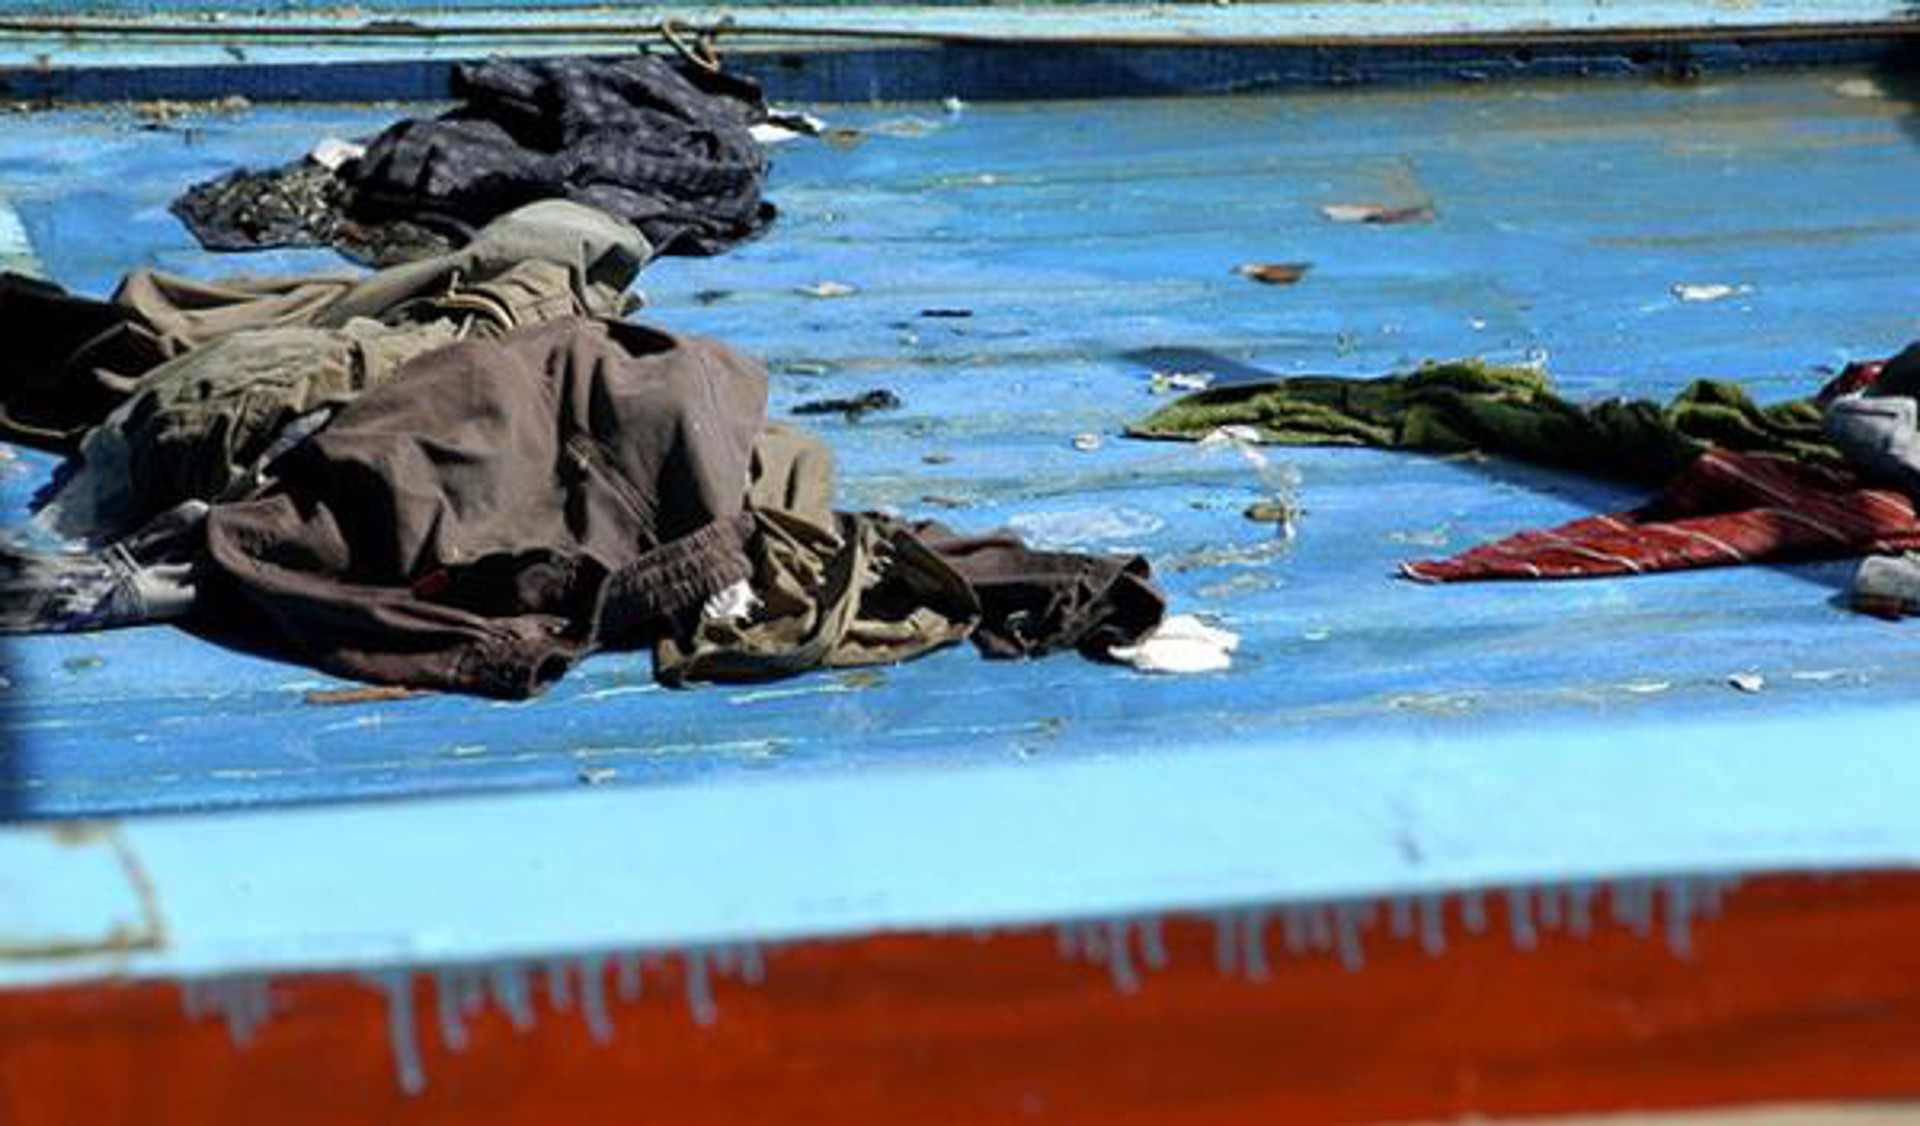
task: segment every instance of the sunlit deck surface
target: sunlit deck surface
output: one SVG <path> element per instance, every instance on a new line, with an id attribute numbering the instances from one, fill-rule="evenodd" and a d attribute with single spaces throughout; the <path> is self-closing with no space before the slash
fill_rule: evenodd
<path id="1" fill-rule="evenodd" d="M 778 418 L 805 399 L 890 388 L 905 407 L 855 422 L 812 420 L 838 455 L 844 507 L 892 509 L 981 531 L 1008 523 L 1049 544 L 1148 554 L 1178 609 L 1211 617 L 1245 638 L 1231 673 L 1165 679 L 1072 658 L 993 664 L 960 647 L 904 667 L 681 692 L 655 687 L 646 654 L 600 655 L 527 704 L 440 697 L 344 707 L 305 701 L 333 680 L 157 629 L 9 642 L 0 813 L 11 818 L 122 814 L 486 791 L 664 786 L 1039 761 L 1178 758 L 1202 747 L 1328 761 L 1383 737 L 1469 750 L 1492 734 L 1523 735 L 1546 764 L 1560 741 L 1604 738 L 1619 765 L 1662 754 L 1679 720 L 1746 725 L 1757 748 L 1795 722 L 1832 717 L 1871 737 L 1901 738 L 1903 706 L 1920 683 L 1914 628 L 1850 614 L 1836 603 L 1851 563 L 1743 568 L 1623 580 L 1423 587 L 1393 577 L 1395 563 L 1638 500 L 1630 490 L 1514 464 L 1342 449 L 1276 451 L 1298 474 L 1304 515 L 1291 545 L 1242 514 L 1264 486 L 1237 455 L 1122 438 L 1121 427 L 1167 400 L 1149 390 L 1154 371 L 1207 371 L 1226 381 L 1295 373 L 1377 373 L 1443 357 L 1540 358 L 1573 397 L 1668 396 L 1698 376 L 1741 380 L 1767 401 L 1808 393 L 1846 360 L 1888 354 L 1915 336 L 1920 124 L 1897 76 L 1826 70 L 1691 81 L 1546 83 L 1189 99 L 822 108 L 831 123 L 869 131 L 851 148 L 804 140 L 779 148 L 771 194 L 783 213 L 768 238 L 712 260 L 661 259 L 643 274 L 644 320 L 717 337 L 767 360 Z M 327 135 L 364 135 L 417 105 L 196 112 L 155 130 L 128 107 L 25 113 L 0 118 L 0 181 L 32 257 L 57 282 L 98 295 L 137 265 L 204 275 L 338 268 L 330 252 L 214 256 L 196 248 L 165 206 L 187 184 L 236 166 L 280 162 Z M 1330 223 L 1318 209 L 1332 203 L 1432 204 L 1435 222 L 1392 227 Z M 21 450 L 0 464 L 4 520 L 17 522 L 53 463 Z M 1301 285 L 1263 287 L 1233 269 L 1258 260 L 1311 262 Z M 1722 301 L 1680 301 L 1674 286 L 1735 286 Z M 835 299 L 801 292 L 823 281 L 853 288 Z M 1736 672 L 1765 678 L 1759 693 L 1730 686 Z"/>

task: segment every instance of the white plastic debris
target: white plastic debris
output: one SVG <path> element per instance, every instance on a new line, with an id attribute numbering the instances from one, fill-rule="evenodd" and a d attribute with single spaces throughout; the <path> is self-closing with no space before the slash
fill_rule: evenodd
<path id="1" fill-rule="evenodd" d="M 964 112 L 966 105 L 962 99 L 956 96 L 949 96 L 943 99 L 942 106 L 946 113 L 952 116 L 958 116 Z"/>
<path id="2" fill-rule="evenodd" d="M 1155 371 L 1150 374 L 1149 391 L 1155 394 L 1182 393 L 1206 390 L 1212 384 L 1214 377 L 1212 373 L 1201 371 L 1190 372 L 1170 371 Z"/>
<path id="3" fill-rule="evenodd" d="M 336 171 L 348 162 L 360 159 L 367 152 L 364 145 L 338 138 L 328 137 L 317 143 L 309 153 L 309 159 L 331 171 Z"/>
<path id="4" fill-rule="evenodd" d="M 850 296 L 857 292 L 856 288 L 848 284 L 835 281 L 821 281 L 809 286 L 800 287 L 798 291 L 803 295 L 825 299 L 840 298 Z"/>
<path id="5" fill-rule="evenodd" d="M 746 621 L 762 605 L 746 580 L 741 580 L 716 593 L 703 604 L 702 617 L 708 620 L 730 622 Z"/>
<path id="6" fill-rule="evenodd" d="M 1231 667 L 1231 655 L 1239 646 L 1239 637 L 1230 631 L 1209 625 L 1193 615 L 1177 614 L 1165 618 L 1156 629 L 1134 645 L 1116 647 L 1110 650 L 1111 656 L 1141 671 L 1168 674 L 1189 674 L 1221 671 Z"/>
<path id="7" fill-rule="evenodd" d="M 1672 293 L 1678 299 L 1684 302 L 1712 302 L 1751 292 L 1752 286 L 1711 283 L 1709 284 L 1677 284 L 1672 287 Z"/>
<path id="8" fill-rule="evenodd" d="M 1843 80 L 1834 85 L 1833 90 L 1839 96 L 1856 99 L 1877 99 L 1886 97 L 1886 90 L 1875 79 L 1862 77 Z"/>
<path id="9" fill-rule="evenodd" d="M 1073 436 L 1072 443 L 1074 448 L 1082 452 L 1090 452 L 1100 449 L 1102 445 L 1102 440 L 1099 435 L 1092 433 L 1083 433 Z"/>
<path id="10" fill-rule="evenodd" d="M 1737 690 L 1745 693 L 1752 694 L 1761 692 L 1766 686 L 1766 678 L 1756 673 L 1745 672 L 1732 674 L 1727 679 L 1728 684 Z"/>

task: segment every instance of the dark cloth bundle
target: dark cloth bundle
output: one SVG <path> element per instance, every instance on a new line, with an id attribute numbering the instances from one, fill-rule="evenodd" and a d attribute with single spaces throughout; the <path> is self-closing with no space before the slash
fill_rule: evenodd
<path id="1" fill-rule="evenodd" d="M 173 211 L 208 249 L 231 250 L 297 245 L 333 245 L 352 258 L 381 265 L 445 251 L 496 216 L 537 199 L 564 198 L 597 208 L 636 225 L 660 254 L 713 255 L 763 232 L 776 214 L 761 198 L 768 162 L 750 127 L 767 116 L 758 87 L 751 81 L 689 64 L 677 66 L 646 55 L 613 60 L 561 59 L 521 62 L 495 60 L 456 67 L 451 85 L 459 106 L 439 117 L 398 121 L 367 143 L 365 152 L 331 172 L 309 158 L 272 171 L 239 171 L 195 186 L 174 202 Z"/>

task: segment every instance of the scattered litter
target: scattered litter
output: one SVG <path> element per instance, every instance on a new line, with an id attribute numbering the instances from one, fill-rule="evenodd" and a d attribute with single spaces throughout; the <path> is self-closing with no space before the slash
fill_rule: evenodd
<path id="1" fill-rule="evenodd" d="M 1728 684 L 1739 691 L 1745 693 L 1752 694 L 1761 692 L 1766 687 L 1766 681 L 1764 677 L 1755 673 L 1736 673 L 1730 675 L 1727 679 Z"/>
<path id="2" fill-rule="evenodd" d="M 960 319 L 973 317 L 972 309 L 959 308 L 947 308 L 937 307 L 920 310 L 919 316 L 926 318 Z"/>
<path id="3" fill-rule="evenodd" d="M 1144 672 L 1175 674 L 1188 674 L 1221 671 L 1231 667 L 1231 655 L 1238 647 L 1240 639 L 1236 634 L 1207 624 L 1191 614 L 1176 614 L 1167 617 L 1150 633 L 1134 645 L 1113 647 L 1109 652 L 1110 656 Z"/>
<path id="4" fill-rule="evenodd" d="M 1137 542 L 1163 529 L 1165 523 L 1158 517 L 1143 511 L 1125 508 L 1088 508 L 1015 515 L 1008 520 L 1009 526 L 1037 548 L 1047 549 Z"/>
<path id="5" fill-rule="evenodd" d="M 944 123 L 926 118 L 908 116 L 888 119 L 866 127 L 863 133 L 873 136 L 904 139 L 913 139 L 927 136 L 943 128 Z"/>
<path id="6" fill-rule="evenodd" d="M 1251 466 L 1267 494 L 1266 498 L 1245 510 L 1248 519 L 1261 519 L 1254 512 L 1285 514 L 1285 519 L 1275 521 L 1281 540 L 1291 540 L 1296 530 L 1297 519 L 1302 510 L 1297 501 L 1301 478 L 1298 468 L 1290 464 L 1276 463 L 1258 448 L 1259 433 L 1249 426 L 1232 425 L 1217 428 L 1203 436 L 1197 446 L 1203 450 L 1232 448 Z"/>
<path id="7" fill-rule="evenodd" d="M 1155 394 L 1185 393 L 1206 390 L 1212 383 L 1215 377 L 1210 372 L 1169 372 L 1155 371 L 1150 374 L 1149 392 Z"/>
<path id="8" fill-rule="evenodd" d="M 304 695 L 304 702 L 309 705 L 322 706 L 332 706 L 401 701 L 435 694 L 429 690 L 396 686 L 360 686 L 351 688 L 307 691 Z"/>
<path id="9" fill-rule="evenodd" d="M 1808 670 L 1798 671 L 1791 674 L 1791 679 L 1802 681 L 1817 682 L 1826 682 L 1842 678 L 1848 674 L 1847 670 L 1837 669 L 1828 669 L 1824 670 Z"/>
<path id="10" fill-rule="evenodd" d="M 1235 272 L 1256 282 L 1271 285 L 1291 285 L 1300 281 L 1310 269 L 1310 263 L 1298 262 L 1294 263 L 1244 263 L 1235 267 Z"/>
<path id="11" fill-rule="evenodd" d="M 832 367 L 825 363 L 814 361 L 790 361 L 780 365 L 783 373 L 802 376 L 823 376 L 831 373 Z"/>
<path id="12" fill-rule="evenodd" d="M 1268 500 L 1256 502 L 1248 506 L 1243 512 L 1245 518 L 1255 522 L 1276 524 L 1289 529 L 1295 520 L 1295 513 L 1291 506 L 1284 502 Z"/>
<path id="13" fill-rule="evenodd" d="M 1677 284 L 1672 287 L 1673 296 L 1684 302 L 1709 302 L 1722 300 L 1734 296 L 1751 292 L 1753 287 L 1746 285 L 1705 284 Z"/>
<path id="14" fill-rule="evenodd" d="M 1833 91 L 1843 97 L 1858 99 L 1877 99 L 1886 97 L 1886 91 L 1875 79 L 1862 77 L 1843 80 L 1834 84 Z"/>
<path id="15" fill-rule="evenodd" d="M 1100 449 L 1103 443 L 1099 435 L 1091 433 L 1082 433 L 1074 436 L 1072 440 L 1072 447 L 1083 452 L 1091 452 Z"/>
<path id="16" fill-rule="evenodd" d="M 949 96 L 942 100 L 943 109 L 950 116 L 959 116 L 965 111 L 966 103 L 957 96 Z"/>
<path id="17" fill-rule="evenodd" d="M 1671 688 L 1671 682 L 1650 680 L 1630 682 L 1620 686 L 1621 690 L 1630 694 L 1639 695 L 1649 695 L 1664 692 Z"/>
<path id="18" fill-rule="evenodd" d="M 578 772 L 578 780 L 587 785 L 598 785 L 615 779 L 618 775 L 618 769 L 609 767 L 581 767 Z"/>
<path id="19" fill-rule="evenodd" d="M 857 293 L 857 289 L 850 285 L 834 281 L 822 281 L 812 285 L 801 287 L 797 290 L 800 294 L 817 298 L 828 299 L 846 297 Z"/>
<path id="20" fill-rule="evenodd" d="M 1450 542 L 1450 525 L 1443 524 L 1437 527 L 1423 530 L 1389 532 L 1389 540 L 1398 544 L 1424 548 L 1443 548 Z"/>
<path id="21" fill-rule="evenodd" d="M 1435 209 L 1430 205 L 1396 206 L 1368 204 L 1332 204 L 1323 206 L 1319 209 L 1324 217 L 1334 222 L 1390 225 L 1432 222 L 1435 217 Z"/>
<path id="22" fill-rule="evenodd" d="M 890 390 L 882 388 L 868 391 L 852 398 L 831 398 L 804 402 L 792 408 L 791 413 L 797 415 L 815 415 L 842 414 L 850 422 L 856 422 L 870 412 L 899 409 L 903 402 Z"/>

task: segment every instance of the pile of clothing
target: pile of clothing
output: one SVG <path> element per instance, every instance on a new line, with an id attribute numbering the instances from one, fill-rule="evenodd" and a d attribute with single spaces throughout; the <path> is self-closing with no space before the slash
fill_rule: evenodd
<path id="1" fill-rule="evenodd" d="M 1811 398 L 1761 408 L 1735 384 L 1697 381 L 1670 403 L 1613 400 L 1579 405 L 1559 397 L 1542 371 L 1469 362 L 1429 365 L 1411 373 L 1370 379 L 1310 377 L 1250 383 L 1201 391 L 1160 409 L 1130 430 L 1139 437 L 1197 439 L 1222 427 L 1239 428 L 1256 441 L 1298 445 L 1359 445 L 1447 454 L 1477 452 L 1658 487 L 1657 495 L 1639 508 L 1524 532 L 1442 559 L 1402 564 L 1403 576 L 1424 582 L 1595 577 L 1746 563 L 1869 555 L 1856 580 L 1856 603 L 1873 609 L 1913 608 L 1920 589 L 1920 544 L 1920 431 L 1915 430 L 1920 386 L 1920 345 L 1889 361 L 1853 364 Z"/>
<path id="2" fill-rule="evenodd" d="M 899 662 L 968 639 L 987 657 L 1034 657 L 1065 651 L 1146 665 L 1166 604 L 1144 559 L 1037 550 L 1007 532 L 968 536 L 934 523 L 835 509 L 832 454 L 815 435 L 769 420 L 766 369 L 723 344 L 630 321 L 633 279 L 660 252 L 712 252 L 758 231 L 772 215 L 757 197 L 766 162 L 746 128 L 758 99 L 710 74 L 698 84 L 650 59 L 486 65 L 463 71 L 464 106 L 438 119 L 396 124 L 341 169 L 350 204 L 323 228 L 281 229 L 229 208 L 242 178 L 188 194 L 199 228 L 270 242 L 339 233 L 373 213 L 451 238 L 430 254 L 432 240 L 385 238 L 408 259 L 375 272 L 203 281 L 140 269 L 102 301 L 19 275 L 0 276 L 0 327 L 20 360 L 0 390 L 0 437 L 69 456 L 39 500 L 36 524 L 66 541 L 61 550 L 0 549 L 0 632 L 71 631 L 173 620 L 227 644 L 378 684 L 519 698 L 539 693 L 593 651 L 650 648 L 665 684 L 776 679 L 813 669 Z"/>
<path id="3" fill-rule="evenodd" d="M 540 199 L 566 199 L 595 208 L 636 226 L 660 254 L 713 255 L 764 232 L 776 214 L 761 198 L 769 163 L 753 132 L 772 116 L 756 84 L 708 65 L 637 55 L 615 60 L 568 58 L 528 62 L 496 60 L 456 67 L 450 80 L 457 106 L 435 118 L 401 120 L 367 141 L 326 140 L 304 159 L 269 170 L 241 170 L 192 187 L 173 204 L 173 211 L 208 249 L 239 250 L 276 246 L 331 245 L 353 259 L 377 266 L 445 252 L 506 211 Z"/>

